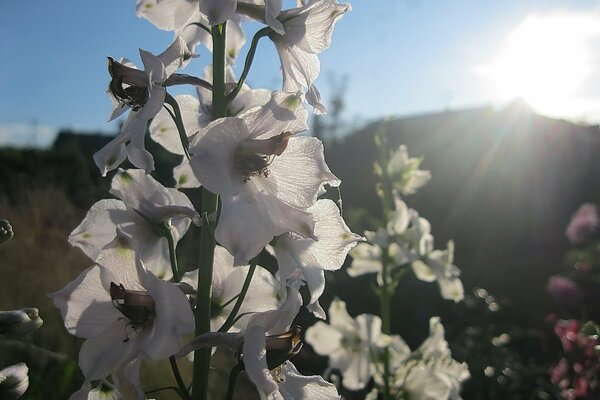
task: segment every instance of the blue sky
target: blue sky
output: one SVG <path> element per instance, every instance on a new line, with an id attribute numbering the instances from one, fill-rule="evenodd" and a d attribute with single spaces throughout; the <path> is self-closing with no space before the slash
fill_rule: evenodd
<path id="1" fill-rule="evenodd" d="M 501 54 L 512 32 L 534 15 L 543 18 L 550 15 L 598 15 L 599 8 L 596 1 L 506 0 L 502 1 L 464 0 L 354 0 L 353 10 L 337 24 L 332 47 L 321 56 L 322 75 L 317 82 L 325 98 L 331 89 L 329 76 L 348 77 L 346 119 L 363 121 L 384 116 L 404 115 L 489 104 L 501 104 L 504 100 L 485 71 Z M 145 20 L 135 17 L 135 0 L 105 0 L 98 2 L 74 0 L 20 2 L 15 0 L 0 0 L 0 143 L 48 144 L 57 128 L 112 131 L 116 126 L 106 123 L 111 104 L 105 93 L 109 77 L 106 68 L 106 56 L 125 57 L 139 63 L 138 47 L 158 53 L 168 46 L 172 39 L 172 33 L 158 30 Z M 257 52 L 257 61 L 247 81 L 254 87 L 280 88 L 279 65 L 272 45 L 264 39 Z M 587 88 L 600 95 L 600 72 L 587 70 Z M 200 75 L 207 60 L 206 53 L 188 67 L 187 73 Z M 582 111 L 568 117 L 593 122 L 600 120 L 599 114 L 589 112 L 584 116 Z M 596 37 L 591 43 L 600 55 L 600 38 Z"/>

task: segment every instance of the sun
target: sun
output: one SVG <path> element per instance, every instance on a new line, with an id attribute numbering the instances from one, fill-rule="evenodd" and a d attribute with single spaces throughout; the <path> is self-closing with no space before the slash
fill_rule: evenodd
<path id="1" fill-rule="evenodd" d="M 505 99 L 520 97 L 538 111 L 546 114 L 563 116 L 577 114 L 582 105 L 576 94 L 590 74 L 592 58 L 589 40 L 600 33 L 599 19 L 584 15 L 553 15 L 544 17 L 534 16 L 527 17 L 508 39 L 505 50 L 497 60 L 488 70 L 499 97 Z"/>

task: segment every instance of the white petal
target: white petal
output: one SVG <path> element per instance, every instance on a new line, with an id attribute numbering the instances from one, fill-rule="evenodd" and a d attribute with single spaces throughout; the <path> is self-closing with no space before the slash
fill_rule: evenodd
<path id="1" fill-rule="evenodd" d="M 302 95 L 296 89 L 285 92 L 275 91 L 271 94 L 271 98 L 267 104 L 262 107 L 250 110 L 241 116 L 244 120 L 251 134 L 252 138 L 263 139 L 277 135 L 283 132 L 287 132 L 296 133 L 308 130 L 307 120 L 308 114 L 302 103 Z"/>
<path id="2" fill-rule="evenodd" d="M 458 302 L 464 299 L 464 289 L 461 280 L 457 278 L 452 278 L 442 277 L 438 279 L 438 283 L 440 287 L 441 294 L 444 299 L 451 300 Z"/>
<path id="3" fill-rule="evenodd" d="M 316 353 L 320 355 L 326 356 L 340 348 L 343 336 L 339 330 L 332 326 L 320 321 L 317 322 L 317 323 L 307 329 L 305 337 L 306 342 L 311 345 Z"/>
<path id="4" fill-rule="evenodd" d="M 68 240 L 71 245 L 79 247 L 91 260 L 96 260 L 102 248 L 115 239 L 117 232 L 117 224 L 127 221 L 127 214 L 125 205 L 122 201 L 110 199 L 105 199 L 97 202 L 92 206 L 81 223 L 70 235 Z"/>
<path id="5" fill-rule="evenodd" d="M 450 356 L 450 351 L 444 337 L 445 331 L 439 317 L 431 317 L 429 322 L 430 328 L 430 332 L 429 336 L 421 345 L 418 350 L 422 355 L 422 357 L 426 359 L 433 358 L 441 358 Z"/>
<path id="6" fill-rule="evenodd" d="M 427 282 L 432 282 L 436 280 L 436 276 L 434 272 L 427 264 L 420 260 L 415 260 L 411 265 L 413 271 L 418 279 Z"/>
<path id="7" fill-rule="evenodd" d="M 93 266 L 81 273 L 77 278 L 62 289 L 49 295 L 53 300 L 54 305 L 61 311 L 65 326 L 71 334 L 84 338 L 91 338 L 102 334 L 122 316 L 112 303 L 110 295 L 101 280 L 101 270 L 99 266 Z"/>
<path id="8" fill-rule="evenodd" d="M 342 374 L 343 378 L 342 382 L 343 386 L 351 390 L 361 390 L 368 384 L 371 377 L 370 362 L 368 350 L 360 353 L 355 353 L 353 357 L 350 358 L 350 363 L 345 369 Z"/>
<path id="9" fill-rule="evenodd" d="M 118 167 L 123 162 L 124 162 L 127 156 L 125 142 L 129 139 L 119 135 L 111 141 L 100 150 L 93 154 L 93 158 L 103 177 L 105 177 L 108 172 Z"/>
<path id="10" fill-rule="evenodd" d="M 183 158 L 181 163 L 173 169 L 173 176 L 176 183 L 175 187 L 179 189 L 188 188 L 197 188 L 201 186 L 201 182 L 197 179 L 189 161 L 185 158 Z"/>
<path id="11" fill-rule="evenodd" d="M 340 268 L 344 262 L 349 251 L 356 245 L 358 241 L 365 240 L 361 236 L 352 233 L 344 221 L 336 204 L 332 200 L 324 199 L 316 201 L 318 202 L 308 210 L 315 217 L 315 235 L 318 241 L 312 243 L 309 250 L 315 257 L 321 268 L 329 270 L 336 270 Z"/>
<path id="12" fill-rule="evenodd" d="M 228 198 L 223 195 L 222 202 L 222 211 L 215 235 L 216 239 L 235 257 L 235 265 L 247 264 L 249 260 L 255 256 L 276 236 L 292 231 L 306 237 L 312 235 L 314 228 L 314 221 L 309 213 L 290 206 L 262 192 L 254 193 L 249 190 L 244 190 L 237 196 Z M 248 185 L 252 184 L 251 180 Z"/>
<path id="13" fill-rule="evenodd" d="M 187 47 L 184 38 L 180 36 L 176 36 L 174 41 L 164 52 L 157 56 L 160 60 L 164 66 L 164 75 L 162 79 L 163 80 L 167 78 L 174 73 L 181 67 L 184 63 L 185 58 L 191 53 Z"/>
<path id="14" fill-rule="evenodd" d="M 171 31 L 182 28 L 187 22 L 190 16 L 198 7 L 198 3 L 194 1 L 166 0 L 137 0 L 136 12 L 139 17 L 145 18 L 160 29 Z"/>
<path id="15" fill-rule="evenodd" d="M 131 360 L 135 357 L 136 349 L 136 339 L 125 341 L 127 337 L 126 328 L 127 323 L 125 320 L 115 321 L 112 325 L 107 325 L 104 333 L 89 339 L 84 342 L 79 353 L 79 365 L 83 373 L 87 380 L 96 380 L 103 379 L 118 369 L 125 363 Z"/>
<path id="16" fill-rule="evenodd" d="M 266 343 L 265 331 L 259 326 L 248 326 L 244 338 L 243 351 L 245 368 L 248 376 L 255 386 L 259 393 L 261 400 L 278 400 L 283 399 L 282 395 L 279 393 L 277 384 L 274 380 L 267 366 L 266 353 L 265 347 Z"/>
<path id="17" fill-rule="evenodd" d="M 337 391 L 335 385 L 326 381 L 320 376 L 304 376 L 298 372 L 294 365 L 288 361 L 282 365 L 280 373 L 284 379 L 279 384 L 279 389 L 285 400 L 305 399 L 310 400 L 336 400 L 341 398 Z"/>
<path id="18" fill-rule="evenodd" d="M 334 299 L 330 305 L 328 312 L 331 326 L 341 331 L 354 331 L 354 321 L 347 312 L 346 305 L 344 302 L 338 299 Z"/>
<path id="19" fill-rule="evenodd" d="M 383 267 L 381 262 L 382 252 L 381 247 L 367 243 L 358 243 L 350 252 L 350 254 L 353 258 L 352 264 L 347 270 L 348 275 L 353 277 L 369 273 L 380 273 Z"/>
<path id="20" fill-rule="evenodd" d="M 161 59 L 153 54 L 145 50 L 139 49 L 140 56 L 144 65 L 144 70 L 150 77 L 152 82 L 162 82 L 166 77 L 165 66 Z"/>
<path id="21" fill-rule="evenodd" d="M 275 157 L 269 168 L 271 172 L 268 178 L 259 178 L 263 181 L 273 180 L 268 187 L 276 187 L 276 193 L 272 193 L 281 200 L 293 206 L 301 208 L 307 208 L 314 205 L 319 195 L 325 192 L 324 185 L 339 186 L 340 180 L 332 174 L 324 159 L 323 146 L 320 140 L 310 137 L 291 137 L 282 155 Z"/>
<path id="22" fill-rule="evenodd" d="M 195 137 L 190 146 L 190 151 L 192 158 L 190 162 L 197 178 L 211 192 L 227 196 L 235 195 L 241 190 L 244 184 L 240 173 L 235 170 L 235 153 L 240 144 L 249 137 L 250 133 L 241 118 L 225 118 L 212 122 L 206 129 L 206 133 L 200 137 Z"/>
<path id="23" fill-rule="evenodd" d="M 155 318 L 152 325 L 152 328 L 139 337 L 140 349 L 145 355 L 154 360 L 158 360 L 166 358 L 179 350 L 181 343 L 181 339 L 183 335 L 193 332 L 194 328 L 194 317 L 189 303 L 184 293 L 175 285 L 169 282 L 163 281 L 148 273 L 141 276 L 140 277 L 144 286 L 155 302 Z"/>
<path id="24" fill-rule="evenodd" d="M 285 33 L 283 25 L 277 18 L 281 11 L 282 5 L 282 0 L 265 0 L 265 20 L 266 24 L 270 26 L 275 32 L 281 35 Z"/>

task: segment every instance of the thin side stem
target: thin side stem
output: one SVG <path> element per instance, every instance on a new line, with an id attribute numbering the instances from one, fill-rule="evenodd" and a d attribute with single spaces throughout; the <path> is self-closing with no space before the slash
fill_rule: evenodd
<path id="1" fill-rule="evenodd" d="M 210 83 L 198 77 L 186 74 L 174 73 L 162 84 L 166 87 L 180 85 L 193 85 L 200 86 L 212 91 L 213 87 Z"/>
<path id="2" fill-rule="evenodd" d="M 251 262 L 249 270 L 242 287 L 241 291 L 231 312 L 228 317 L 224 323 L 218 331 L 221 332 L 226 332 L 235 324 L 237 315 L 243 303 L 251 282 L 254 273 L 256 269 L 257 261 L 256 256 Z"/>
<path id="3" fill-rule="evenodd" d="M 182 117 L 180 109 L 178 104 L 175 98 L 168 93 L 166 93 L 165 101 L 173 108 L 173 113 L 168 107 L 164 107 L 168 112 L 176 125 L 180 138 L 181 143 L 185 154 L 188 160 L 190 160 L 189 147 L 189 141 L 187 133 L 184 126 Z"/>
<path id="4" fill-rule="evenodd" d="M 165 236 L 167 240 L 168 244 L 169 253 L 172 272 L 174 281 L 176 282 L 180 282 L 181 278 L 179 273 L 176 252 L 175 242 L 172 233 Z"/>
<path id="5" fill-rule="evenodd" d="M 194 311 L 195 317 L 195 335 L 198 336 L 211 330 L 211 306 L 213 266 L 215 243 L 210 226 L 204 226 L 201 232 L 197 300 L 197 304 Z M 225 64 L 226 23 L 212 27 L 213 51 L 213 62 L 212 121 L 227 115 L 227 106 L 225 98 Z M 192 400 L 208 400 L 208 387 L 211 356 L 211 348 L 196 350 L 194 356 L 193 384 L 192 389 Z M 206 216 L 217 212 L 218 196 L 202 187 L 202 206 L 201 215 Z"/>
<path id="6" fill-rule="evenodd" d="M 155 389 L 145 392 L 146 397 L 147 396 L 151 394 L 157 393 L 161 391 L 168 390 L 172 390 L 176 392 L 181 397 L 179 388 L 174 386 L 166 386 L 168 387 L 164 387 Z"/>
<path id="7" fill-rule="evenodd" d="M 243 362 L 240 362 L 234 366 L 230 373 L 227 392 L 226 396 L 226 400 L 232 400 L 235 392 L 235 388 L 237 380 L 237 378 L 242 370 L 243 366 Z"/>
<path id="8" fill-rule="evenodd" d="M 169 359 L 173 373 L 178 384 L 179 388 L 178 392 L 184 400 L 191 400 L 191 398 L 181 375 L 175 356 L 170 356 Z"/>
<path id="9" fill-rule="evenodd" d="M 205 25 L 198 22 L 194 22 L 189 24 L 188 25 L 188 26 L 193 25 L 197 26 L 209 33 L 211 36 L 212 34 L 212 33 L 211 29 L 206 26 Z"/>
<path id="10" fill-rule="evenodd" d="M 227 103 L 233 101 L 241 89 L 244 83 L 251 68 L 256 51 L 259 40 L 263 37 L 267 36 L 273 32 L 270 27 L 266 27 L 259 30 L 254 36 L 252 40 L 251 45 L 246 57 L 243 71 L 237 83 L 235 88 L 226 96 Z"/>

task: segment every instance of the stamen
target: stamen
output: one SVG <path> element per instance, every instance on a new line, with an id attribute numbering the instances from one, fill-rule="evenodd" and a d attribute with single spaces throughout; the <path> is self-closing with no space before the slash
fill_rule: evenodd
<path id="1" fill-rule="evenodd" d="M 112 79 L 109 85 L 109 89 L 114 96 L 121 102 L 129 106 L 134 111 L 139 111 L 146 103 L 149 97 L 148 86 L 148 78 L 145 72 L 132 68 L 126 66 L 115 61 L 109 57 L 108 60 L 108 68 Z"/>
<path id="2" fill-rule="evenodd" d="M 262 176 L 267 178 L 270 173 L 269 167 L 273 161 L 275 157 L 281 155 L 287 146 L 288 141 L 291 134 L 290 132 L 282 132 L 281 134 L 267 139 L 249 139 L 243 142 L 237 150 L 234 159 L 234 168 L 241 173 L 243 182 L 246 183 L 254 176 Z"/>

